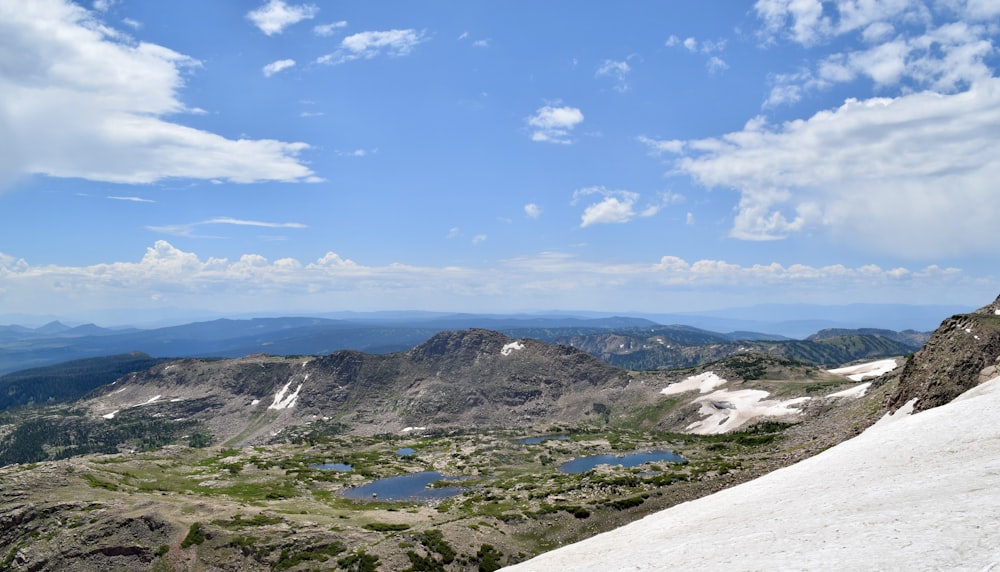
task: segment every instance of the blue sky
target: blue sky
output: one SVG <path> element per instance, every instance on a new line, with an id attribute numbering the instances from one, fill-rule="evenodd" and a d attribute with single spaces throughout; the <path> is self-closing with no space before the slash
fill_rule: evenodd
<path id="1" fill-rule="evenodd" d="M 984 305 L 1000 292 L 996 250 L 1000 240 L 1000 55 L 1000 3 L 989 0 L 760 0 L 756 2 L 464 2 L 134 1 L 0 0 L 0 314 L 72 315 L 98 321 L 113 310 L 311 313 L 351 310 L 678 312 L 768 303 L 884 303 Z"/>

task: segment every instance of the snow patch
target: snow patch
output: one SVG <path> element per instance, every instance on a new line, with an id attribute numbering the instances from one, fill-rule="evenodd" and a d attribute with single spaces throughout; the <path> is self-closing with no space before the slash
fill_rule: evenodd
<path id="1" fill-rule="evenodd" d="M 700 393 L 707 393 L 724 384 L 728 381 L 711 371 L 709 371 L 693 376 L 689 377 L 679 382 L 673 384 L 661 390 L 660 394 L 667 395 L 672 395 L 696 390 Z"/>
<path id="2" fill-rule="evenodd" d="M 259 404 L 261 400 L 259 399 L 253 399 L 251 402 L 251 406 L 255 406 Z"/>
<path id="3" fill-rule="evenodd" d="M 509 355 L 514 351 L 523 349 L 524 345 L 519 341 L 515 341 L 504 345 L 501 350 L 501 354 L 505 356 Z"/>
<path id="4" fill-rule="evenodd" d="M 163 395 L 157 395 L 151 398 L 141 405 L 145 405 L 152 404 L 159 400 L 162 396 Z"/>
<path id="5" fill-rule="evenodd" d="M 895 369 L 898 365 L 895 359 L 886 359 L 861 364 L 828 370 L 828 373 L 843 375 L 854 381 L 860 381 L 867 377 L 878 377 Z"/>
<path id="6" fill-rule="evenodd" d="M 410 427 L 402 428 L 401 432 L 406 433 L 417 431 L 421 431 L 426 430 L 426 427 L 422 426 L 414 426 Z"/>
<path id="7" fill-rule="evenodd" d="M 809 400 L 809 397 L 801 397 L 783 401 L 765 400 L 770 395 L 767 391 L 750 389 L 734 391 L 722 389 L 705 396 L 697 398 L 692 402 L 701 404 L 699 413 L 706 416 L 703 420 L 692 423 L 686 429 L 691 433 L 707 435 L 724 433 L 735 429 L 759 417 L 781 417 L 802 414 L 796 406 Z"/>
<path id="8" fill-rule="evenodd" d="M 301 383 L 296 387 L 295 391 L 289 394 L 288 391 L 294 380 L 289 380 L 276 394 L 272 404 L 268 406 L 268 409 L 278 410 L 282 410 L 290 408 L 294 406 L 303 384 Z"/>
<path id="9" fill-rule="evenodd" d="M 872 382 L 866 382 L 859 385 L 828 395 L 827 397 L 834 398 L 860 398 L 864 396 L 872 384 Z"/>
<path id="10" fill-rule="evenodd" d="M 104 417 L 102 418 L 110 420 L 114 418 L 115 416 L 120 410 L 116 410 L 112 412 L 101 416 Z"/>

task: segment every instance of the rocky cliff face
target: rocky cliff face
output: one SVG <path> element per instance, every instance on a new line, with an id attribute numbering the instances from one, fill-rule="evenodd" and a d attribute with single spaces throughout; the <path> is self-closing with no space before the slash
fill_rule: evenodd
<path id="1" fill-rule="evenodd" d="M 920 350 L 909 359 L 902 370 L 898 389 L 886 401 L 887 409 L 894 411 L 910 401 L 916 399 L 914 410 L 919 411 L 929 409 L 947 403 L 965 391 L 1000 374 L 1000 296 L 994 302 L 969 314 L 959 314 L 945 320 Z"/>

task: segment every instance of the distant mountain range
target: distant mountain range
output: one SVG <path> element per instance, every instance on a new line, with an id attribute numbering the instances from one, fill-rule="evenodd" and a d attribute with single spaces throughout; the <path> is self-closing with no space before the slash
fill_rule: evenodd
<path id="1" fill-rule="evenodd" d="M 343 319 L 300 317 L 221 319 L 150 329 L 127 328 L 115 329 L 88 324 L 71 327 L 56 320 L 33 329 L 18 325 L 0 326 L 0 374 L 73 360 L 138 352 L 154 357 L 238 357 L 259 353 L 274 355 L 324 355 L 345 349 L 377 354 L 404 351 L 443 331 L 477 328 L 495 330 L 510 336 L 574 346 L 626 369 L 667 369 L 691 366 L 742 352 L 757 351 L 820 365 L 837 365 L 857 359 L 913 353 L 928 335 L 917 331 L 897 332 L 885 329 L 856 331 L 846 329 L 823 330 L 806 340 L 795 340 L 779 334 L 743 330 L 721 333 L 687 325 L 664 325 L 644 317 L 588 317 L 557 315 L 505 315 L 383 313 Z M 865 338 L 846 342 L 835 340 L 860 335 Z"/>

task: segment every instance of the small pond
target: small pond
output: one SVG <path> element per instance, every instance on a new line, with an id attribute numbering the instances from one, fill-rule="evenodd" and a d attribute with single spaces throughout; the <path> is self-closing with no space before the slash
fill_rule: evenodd
<path id="1" fill-rule="evenodd" d="M 323 463 L 325 464 L 312 465 L 309 467 L 313 469 L 324 470 L 330 470 L 340 472 L 351 472 L 353 469 L 352 465 L 344 463 Z"/>
<path id="2" fill-rule="evenodd" d="M 408 457 L 415 456 L 417 453 L 415 449 L 408 447 L 404 447 L 395 451 L 396 454 L 402 457 Z"/>
<path id="3" fill-rule="evenodd" d="M 646 463 L 662 461 L 673 462 L 682 462 L 686 459 L 668 450 L 659 450 L 657 451 L 639 452 L 622 455 L 605 454 L 578 458 L 567 462 L 558 467 L 561 472 L 573 474 L 585 472 L 601 464 L 616 465 L 621 465 L 625 467 L 635 467 Z"/>
<path id="4" fill-rule="evenodd" d="M 457 495 L 465 491 L 464 487 L 455 486 L 429 487 L 431 483 L 444 480 L 455 480 L 459 478 L 446 476 L 436 471 L 426 471 L 408 475 L 378 479 L 365 485 L 354 488 L 346 489 L 342 491 L 343 496 L 354 499 L 372 499 L 374 493 L 376 500 L 388 500 L 393 501 L 442 499 Z"/>
<path id="5" fill-rule="evenodd" d="M 538 444 L 550 440 L 569 440 L 571 436 L 562 434 L 553 434 L 551 435 L 545 435 L 526 438 L 516 440 L 515 442 L 519 444 Z"/>

